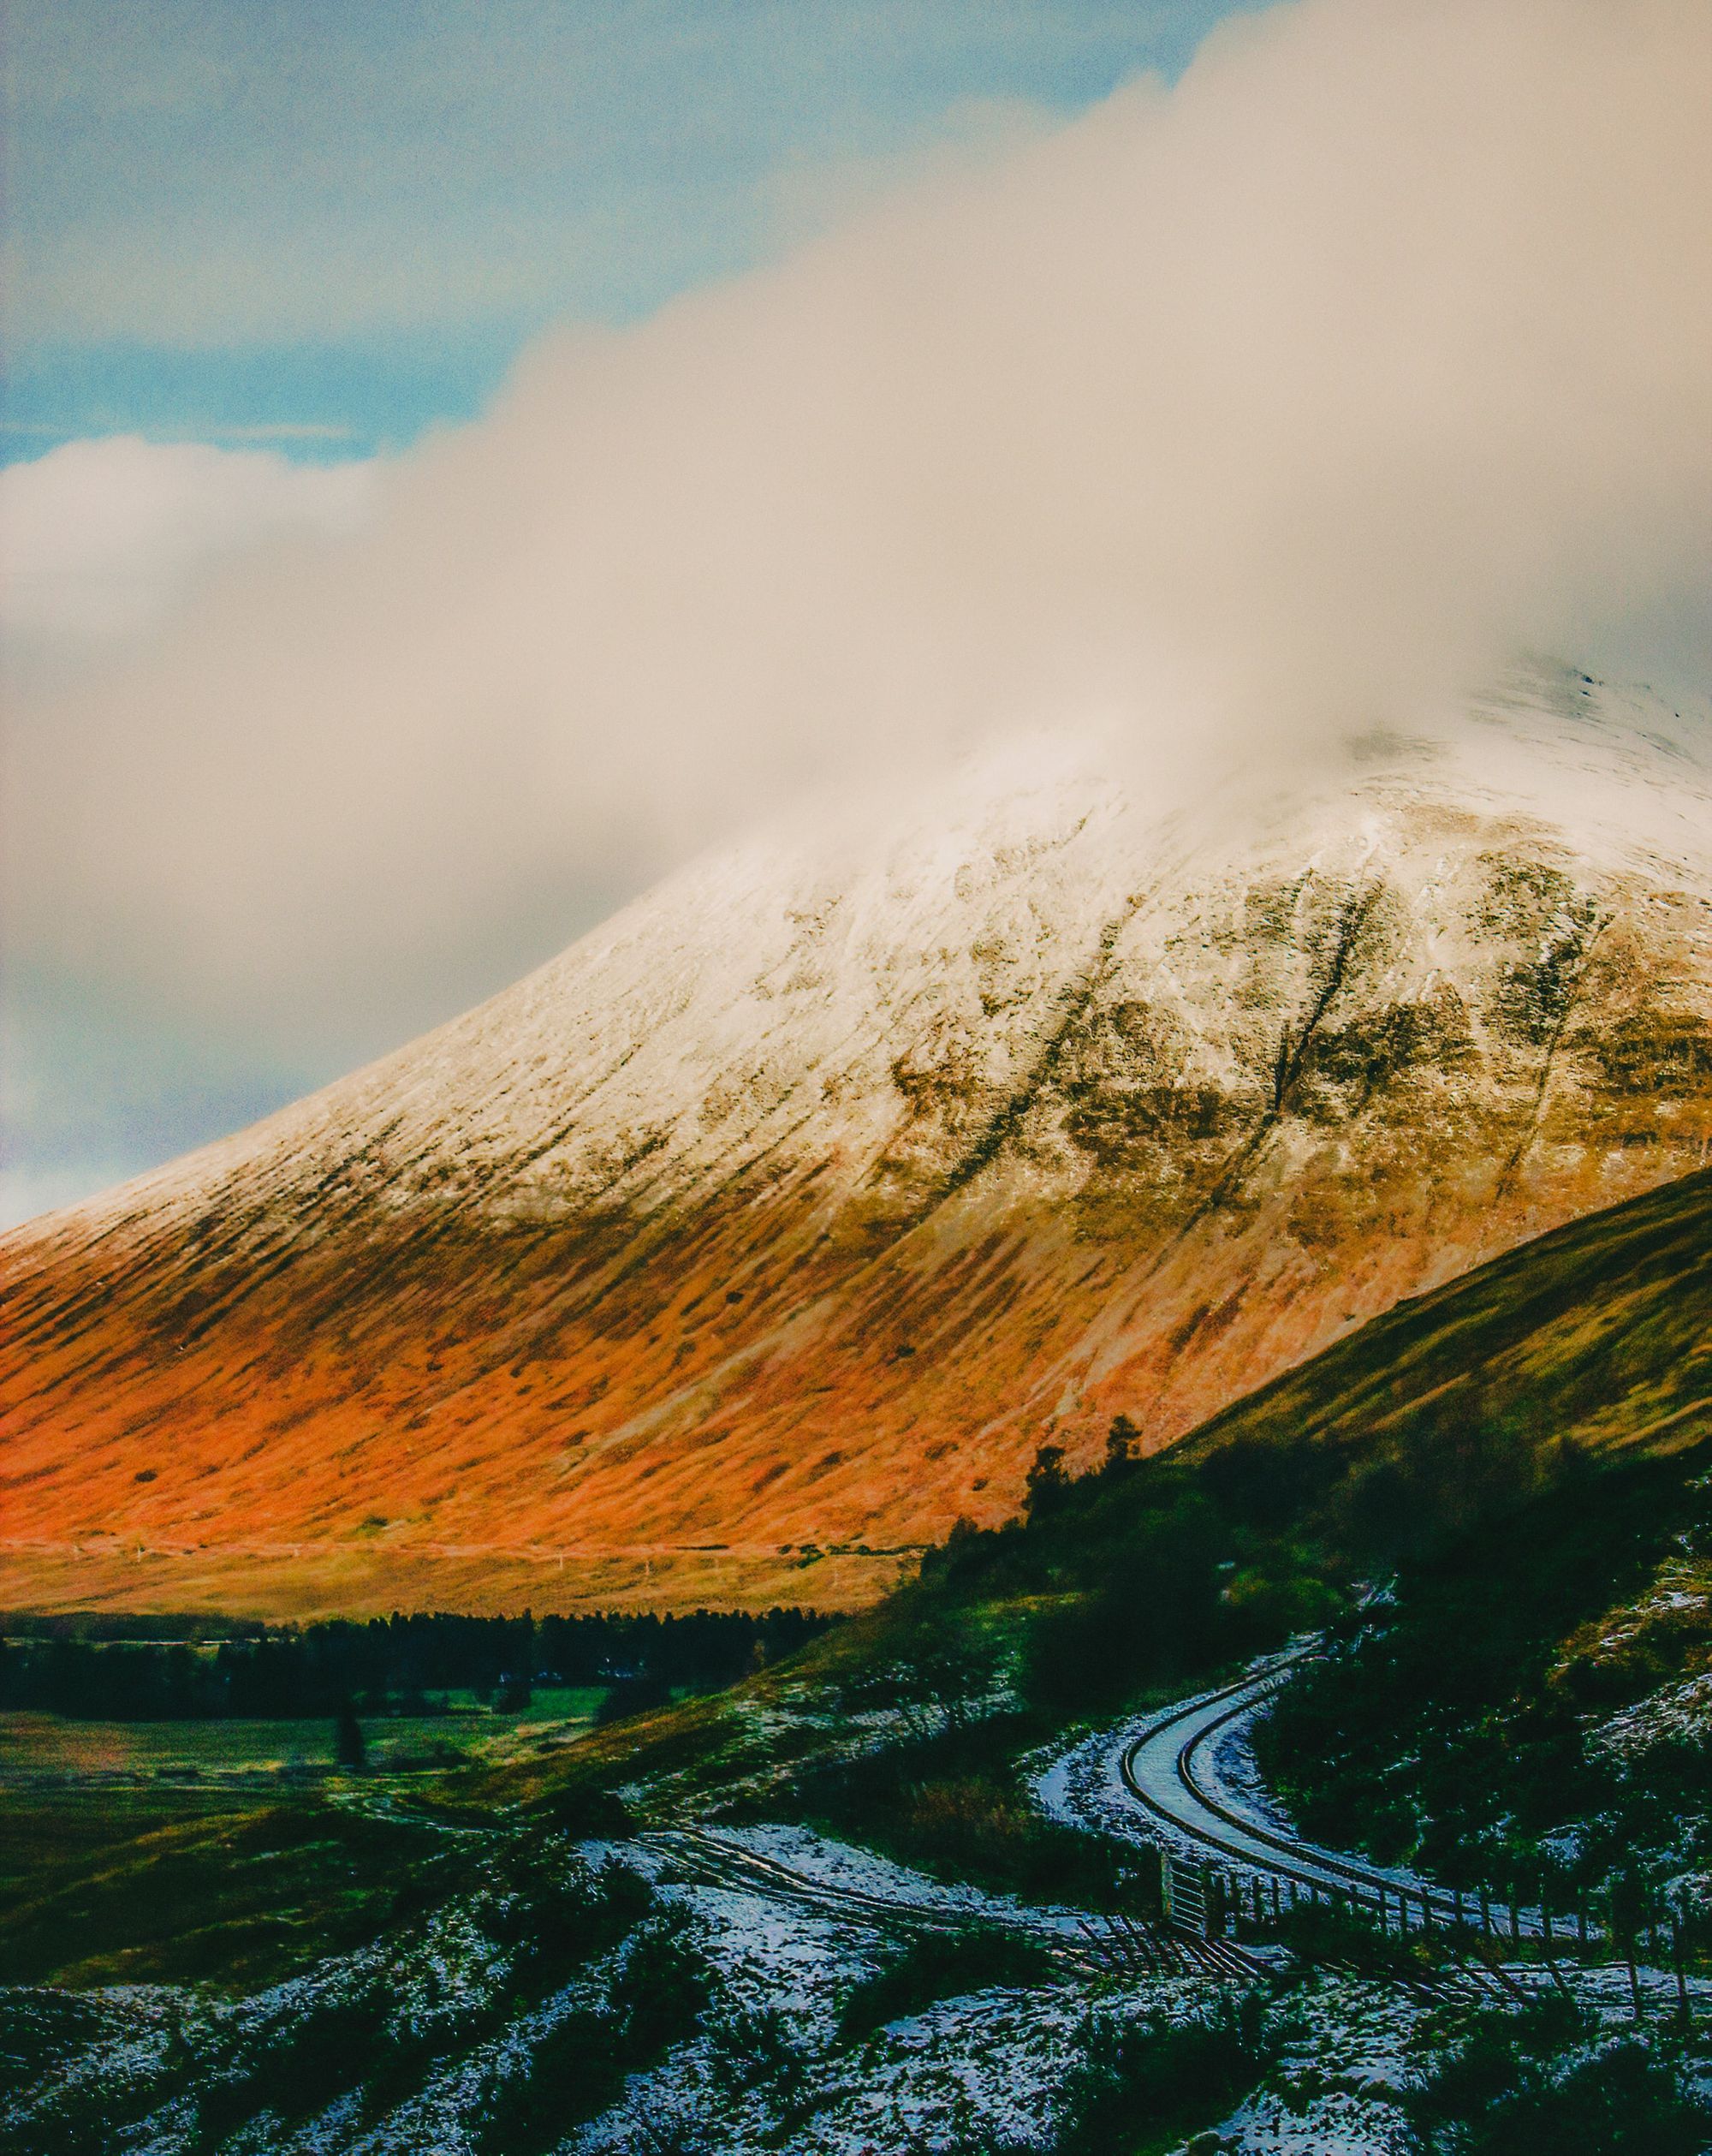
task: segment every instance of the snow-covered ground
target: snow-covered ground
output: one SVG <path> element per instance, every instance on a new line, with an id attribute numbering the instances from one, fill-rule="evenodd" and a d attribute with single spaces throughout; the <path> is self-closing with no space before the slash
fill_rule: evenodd
<path id="1" fill-rule="evenodd" d="M 798 1825 L 696 1829 L 695 1843 L 701 1849 L 726 1846 L 736 1855 L 746 1855 L 787 1868 L 796 1879 L 837 1895 L 856 1897 L 928 1914 L 974 1919 L 1054 1939 L 1079 1938 L 1089 1915 L 1074 1909 L 1025 1904 L 1011 1896 L 993 1894 L 969 1884 L 944 1884 L 864 1849 L 833 1840 Z"/>
<path id="2" fill-rule="evenodd" d="M 1215 2129 L 1229 2156 L 1402 2156 L 1410 2147 L 1396 2098 L 1410 2070 L 1408 2044 L 1423 2021 L 1424 2009 L 1394 1987 L 1347 1979 L 1326 1979 L 1308 1987 L 1294 2000 L 1290 2036 L 1267 2082 Z"/>
<path id="3" fill-rule="evenodd" d="M 588 1879 L 615 1861 L 657 1882 L 646 1927 L 683 1925 L 711 1980 L 710 2001 L 698 2023 L 627 2081 L 609 2108 L 565 2133 L 561 2156 L 748 2156 L 764 2147 L 785 2156 L 966 2156 L 972 2148 L 1049 2151 L 1091 2051 L 1119 2029 L 1139 2030 L 1143 2041 L 1218 2016 L 1238 1992 L 1195 1974 L 1097 1981 L 1067 1965 L 1050 1978 L 950 1995 L 870 2031 L 843 2021 L 851 1992 L 901 1951 L 901 1928 L 888 1912 L 980 1920 L 1060 1938 L 1075 1911 L 1026 1909 L 1008 1898 L 948 1885 L 802 1827 L 785 1825 L 655 1834 L 637 1843 L 582 1843 L 564 1860 Z M 244 2070 L 308 2018 L 380 2005 L 375 2046 L 427 2034 L 421 2080 L 377 2117 L 349 2089 L 301 2122 L 270 2114 L 219 2144 L 223 2156 L 479 2156 L 494 2093 L 531 2069 L 535 2049 L 578 2017 L 618 2029 L 615 2001 L 639 1933 L 633 1930 L 545 1998 L 518 2000 L 516 1949 L 495 1937 L 506 1896 L 490 1888 L 448 1903 L 414 1928 L 228 2005 L 165 1987 L 96 1995 L 63 2084 L 135 2088 L 157 2107 L 122 2140 L 127 2156 L 187 2156 L 201 2147 L 195 2104 L 165 2069 L 184 2037 Z M 1226 2156 L 1399 2156 L 1404 2146 L 1399 2092 L 1421 2069 L 1437 2006 L 1396 1986 L 1326 1973 L 1259 1995 L 1272 2064 L 1212 2131 Z M 1631 2024 L 1633 2005 L 1626 1969 L 1565 1969 L 1562 1979 L 1614 2034 Z M 1659 1971 L 1641 1972 L 1643 2011 L 1657 2026 L 1674 2013 L 1675 1984 Z M 725 1851 L 734 1868 L 726 1882 L 686 1878 L 681 1852 Z M 828 1897 L 818 1908 L 769 1885 L 758 1866 Z M 1545 1991 L 1555 1980 L 1540 1967 L 1518 1964 L 1509 1972 L 1521 1987 Z M 1712 2012 L 1712 1981 L 1690 1987 L 1697 2014 Z M 1068 1780 L 1061 1760 L 1045 1779 L 1061 1794 Z M 68 2010 L 45 1993 L 42 2012 Z"/>

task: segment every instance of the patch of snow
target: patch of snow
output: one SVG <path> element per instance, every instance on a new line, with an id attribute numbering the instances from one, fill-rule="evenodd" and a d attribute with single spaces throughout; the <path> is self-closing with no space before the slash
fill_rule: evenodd
<path id="1" fill-rule="evenodd" d="M 1087 1915 L 1072 1909 L 1031 1906 L 1008 1895 L 994 1894 L 971 1885 L 947 1885 L 868 1850 L 823 1836 L 804 1826 L 779 1825 L 699 1829 L 701 1840 L 722 1843 L 783 1865 L 800 1879 L 841 1892 L 862 1895 L 905 1909 L 972 1917 L 1061 1937 L 1077 1937 Z"/>
<path id="2" fill-rule="evenodd" d="M 1712 1671 L 1663 1687 L 1606 1720 L 1590 1734 L 1589 1742 L 1626 1766 L 1633 1766 L 1659 1747 L 1681 1745 L 1705 1746 L 1712 1738 Z"/>
<path id="3" fill-rule="evenodd" d="M 1396 2098 L 1408 2071 L 1408 2046 L 1426 2010 L 1394 1987 L 1347 1979 L 1321 1979 L 1305 1987 L 1293 2002 L 1293 2025 L 1282 2055 L 1265 2084 L 1216 2129 L 1230 2156 L 1401 2156 L 1413 2147 Z"/>

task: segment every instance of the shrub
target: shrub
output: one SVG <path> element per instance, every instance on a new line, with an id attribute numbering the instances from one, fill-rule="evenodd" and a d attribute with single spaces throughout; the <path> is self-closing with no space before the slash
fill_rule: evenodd
<path id="1" fill-rule="evenodd" d="M 1429 1974 L 1456 1951 L 1456 1939 L 1446 1931 L 1412 1931 L 1405 1935 L 1381 1929 L 1374 1916 L 1323 1902 L 1299 1903 L 1261 1927 L 1264 1934 L 1288 1946 L 1303 1965 L 1337 1967 L 1360 1975 L 1406 1981 Z"/>
<path id="2" fill-rule="evenodd" d="M 574 2127 L 604 2108 L 617 2095 L 626 2072 L 618 2031 L 609 2014 L 581 2010 L 565 2016 L 535 2043 L 526 2061 L 494 2083 L 472 2135 L 478 2156 L 536 2156 L 556 2145 Z"/>
<path id="3" fill-rule="evenodd" d="M 1133 1855 L 1106 1837 L 1060 1825 L 1045 1817 L 1019 1784 L 1018 1755 L 1038 1738 L 1037 1727 L 1019 1716 L 998 1714 L 882 1748 L 854 1759 L 835 1759 L 811 1764 L 797 1776 L 795 1792 L 803 1815 L 834 1835 L 864 1842 L 907 1863 L 1019 1896 L 1097 1908 L 1133 1907 Z"/>
<path id="4" fill-rule="evenodd" d="M 621 2019 L 625 2049 L 633 2065 L 641 2065 L 669 2045 L 690 2037 L 713 1995 L 713 1975 L 698 1943 L 695 1921 L 681 1908 L 667 1905 L 637 1927 L 612 1986 L 613 2006 Z"/>
<path id="5" fill-rule="evenodd" d="M 1069 2080 L 1056 2156 L 1122 2156 L 1214 2121 L 1257 2083 L 1270 2063 L 1275 2047 L 1265 2026 L 1263 2000 L 1257 1992 L 1222 1997 L 1207 2016 L 1189 2022 L 1162 2024 L 1144 2020 L 1095 2019 L 1089 2030 L 1083 2061 Z"/>
<path id="6" fill-rule="evenodd" d="M 609 1790 L 585 1783 L 575 1783 L 551 1793 L 537 1808 L 538 1815 L 559 1832 L 574 1839 L 621 1840 L 635 1831 L 635 1823 L 623 1802 Z"/>
<path id="7" fill-rule="evenodd" d="M 909 2016 L 942 1999 L 1002 1986 L 1033 1987 L 1055 1980 L 1056 1973 L 1043 1945 L 1018 1933 L 994 1926 L 978 1926 L 952 1932 L 925 1932 L 912 1941 L 901 1955 L 874 1975 L 857 1984 L 846 1998 L 841 2019 L 841 2033 L 846 2039 L 863 2036 L 891 2022 Z"/>
<path id="8" fill-rule="evenodd" d="M 617 1680 L 608 1689 L 596 1710 L 595 1725 L 604 1728 L 620 1721 L 654 1712 L 672 1705 L 672 1693 L 669 1685 L 662 1678 L 646 1674 Z"/>
<path id="9" fill-rule="evenodd" d="M 307 2117 L 364 2082 L 372 2070 L 377 2038 L 389 2004 L 383 1989 L 377 1984 L 346 1996 L 318 1996 L 293 2018 L 258 2028 L 222 2028 L 192 2056 L 198 2076 L 196 2145 L 202 2149 L 216 2147 L 242 2123 L 268 2111 L 290 2121 Z"/>
<path id="10" fill-rule="evenodd" d="M 615 2099 L 627 2075 L 646 2065 L 669 2045 L 690 2036 L 712 1992 L 710 1973 L 695 1943 L 693 1920 L 680 1909 L 666 1906 L 635 1925 L 605 2005 L 569 2012 L 535 2042 L 526 2059 L 495 2082 L 473 2136 L 479 2156 L 538 2156 Z M 633 1876 L 608 1866 L 595 1879 L 609 1897 L 599 1920 L 609 1924 L 632 1904 L 631 1890 L 621 1883 Z M 652 1903 L 651 1891 L 637 1881 L 647 1902 Z"/>
<path id="11" fill-rule="evenodd" d="M 1689 2081 L 1667 2048 L 1634 2035 L 1603 2037 L 1596 2020 L 1561 1996 L 1549 1996 L 1518 2011 L 1492 2010 L 1475 2016 L 1403 2098 L 1423 2149 L 1435 2156 L 1701 2156 L 1712 2137 L 1712 2113 L 1691 2099 Z"/>
<path id="12" fill-rule="evenodd" d="M 365 1734 L 354 1707 L 348 1702 L 341 1706 L 336 1718 L 334 1731 L 334 1751 L 336 1763 L 348 1772 L 361 1772 L 367 1763 L 367 1747 Z"/>
<path id="13" fill-rule="evenodd" d="M 1228 1652 L 1236 1643 L 1229 1612 L 1222 1599 L 1229 1535 L 1215 1507 L 1198 1494 L 1188 1493 L 1137 1522 L 1116 1551 L 1109 1553 L 1092 1590 L 1042 1615 L 1031 1629 L 1024 1659 L 1020 1685 L 1026 1700 L 1055 1722 L 1107 1712 L 1149 1687 L 1173 1683 Z M 1251 1624 L 1244 1626 L 1242 1644 L 1248 1645 Z"/>
<path id="14" fill-rule="evenodd" d="M 806 2082 L 812 2055 L 795 2040 L 791 2017 L 776 2007 L 765 2004 L 752 2010 L 727 2003 L 710 2017 L 708 2028 L 715 2083 L 727 2097 L 734 2098 L 750 2089 L 766 2086 L 778 2102 L 788 2105 Z"/>
<path id="15" fill-rule="evenodd" d="M 574 1971 L 615 1945 L 654 1905 L 648 1883 L 626 1867 L 611 1861 L 593 1867 L 557 1848 L 532 1840 L 508 1851 L 497 1866 L 498 1899 L 484 1915 L 484 1928 L 496 1942 L 513 1948 L 513 1986 L 524 1998 L 540 1998 L 564 1985 Z"/>

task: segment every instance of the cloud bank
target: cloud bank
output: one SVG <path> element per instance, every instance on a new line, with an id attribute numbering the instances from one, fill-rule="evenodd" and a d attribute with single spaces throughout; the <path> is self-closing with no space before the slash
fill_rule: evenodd
<path id="1" fill-rule="evenodd" d="M 201 444 L 152 444 L 131 436 L 68 443 L 40 457 L 0 469 L 0 621 L 16 664 L 86 656 L 88 646 L 149 629 L 223 558 L 295 533 L 341 534 L 359 529 L 372 501 L 372 473 L 366 464 L 300 467 L 274 451 L 225 450 Z"/>
<path id="2" fill-rule="evenodd" d="M 1116 718 L 1137 743 L 1275 739 L 1417 716 L 1521 646 L 1576 652 L 1658 620 L 1699 651 L 1712 508 L 1712 14 L 1700 0 L 1304 0 L 1218 31 L 1173 90 L 1140 80 L 1073 124 L 979 168 L 920 182 L 777 266 L 676 303 L 634 331 L 551 337 L 531 353 L 493 415 L 383 469 L 360 529 L 282 535 L 210 581 L 165 628 L 57 692 L 20 700 L 9 758 L 13 931 L 41 962 L 129 979 L 282 1033 L 377 1047 L 513 972 L 688 851 L 811 788 L 909 777 L 922 760 L 1008 728 Z"/>

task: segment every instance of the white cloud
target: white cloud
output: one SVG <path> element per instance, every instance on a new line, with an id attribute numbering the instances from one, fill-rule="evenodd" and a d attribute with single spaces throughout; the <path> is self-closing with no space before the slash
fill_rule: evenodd
<path id="1" fill-rule="evenodd" d="M 112 640 L 151 627 L 217 563 L 294 534 L 347 535 L 361 525 L 375 503 L 375 473 L 369 465 L 296 466 L 277 453 L 113 437 L 64 444 L 37 459 L 0 469 L 0 627 L 16 652 Z"/>
<path id="2" fill-rule="evenodd" d="M 764 272 L 678 303 L 634 331 L 548 339 L 488 421 L 431 441 L 389 470 L 372 521 L 342 540 L 285 541 L 227 567 L 150 647 L 20 714 L 12 764 L 15 932 L 56 964 L 107 968 L 288 1032 L 383 1040 L 576 923 L 573 885 L 615 895 L 805 785 L 873 775 L 905 786 L 915 761 L 980 733 L 1097 710 L 1126 718 L 1137 739 L 1287 731 L 1416 713 L 1518 645 L 1582 650 L 1599 616 L 1661 612 L 1703 575 L 1712 530 L 1712 9 L 1677 0 L 1305 0 L 1219 33 L 1174 91 L 1143 83 L 979 175 L 931 178 Z"/>

